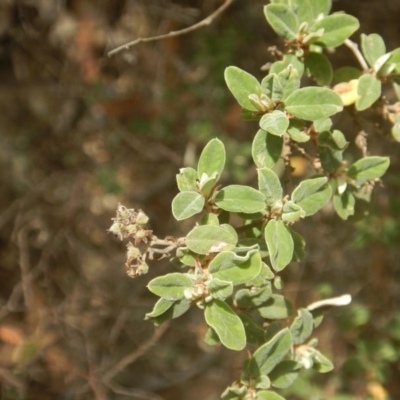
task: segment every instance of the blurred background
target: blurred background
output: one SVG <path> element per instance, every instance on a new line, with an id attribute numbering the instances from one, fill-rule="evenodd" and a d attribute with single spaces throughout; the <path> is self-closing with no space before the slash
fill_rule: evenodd
<path id="1" fill-rule="evenodd" d="M 180 167 L 195 165 L 200 151 L 210 138 L 219 137 L 225 142 L 228 158 L 224 182 L 254 184 L 255 175 L 250 146 L 258 125 L 240 120 L 240 110 L 223 83 L 223 70 L 229 65 L 236 65 L 262 79 L 261 66 L 274 61 L 267 48 L 282 44 L 266 24 L 262 11 L 264 0 L 236 1 L 210 26 L 184 36 L 137 46 L 108 58 L 107 51 L 138 37 L 154 36 L 187 27 L 208 16 L 223 3 L 219 0 L 0 0 L 0 399 L 77 399 L 216 400 L 228 384 L 237 378 L 246 352 L 237 353 L 203 344 L 205 329 L 202 313 L 196 309 L 156 330 L 144 317 L 157 299 L 145 289 L 151 277 L 174 270 L 168 262 L 152 264 L 149 274 L 133 280 L 124 274 L 125 246 L 107 232 L 119 202 L 130 208 L 142 208 L 150 216 L 152 229 L 159 238 L 167 234 L 184 235 L 192 226 L 187 223 L 177 224 L 171 216 L 170 203 L 177 192 L 175 177 Z M 334 360 L 335 370 L 324 376 L 308 372 L 286 394 L 288 400 L 400 399 L 400 157 L 400 145 L 390 137 L 390 126 L 368 112 L 361 114 L 362 128 L 367 132 L 370 155 L 390 155 L 391 168 L 383 178 L 383 187 L 376 187 L 368 217 L 343 223 L 329 207 L 295 226 L 306 237 L 308 254 L 305 262 L 286 268 L 284 293 L 299 307 L 319 299 L 351 292 L 355 300 L 350 307 L 329 311 L 317 333 L 322 351 Z M 333 10 L 344 10 L 360 19 L 361 29 L 353 38 L 358 41 L 360 32 L 382 34 L 389 51 L 400 46 L 400 2 L 387 0 L 341 1 L 333 2 Z M 357 64 L 346 47 L 330 57 L 335 67 Z M 352 143 L 357 136 L 351 121 L 344 115 L 337 123 Z M 311 174 L 302 158 L 296 157 L 295 180 Z M 348 152 L 349 159 L 360 156 L 360 150 L 352 144 Z"/>

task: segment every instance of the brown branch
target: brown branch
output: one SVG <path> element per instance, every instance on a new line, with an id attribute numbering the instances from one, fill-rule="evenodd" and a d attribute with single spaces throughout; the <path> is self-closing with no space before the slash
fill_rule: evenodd
<path id="1" fill-rule="evenodd" d="M 223 12 L 232 4 L 233 0 L 225 0 L 225 2 L 215 11 L 206 18 L 199 22 L 187 28 L 177 31 L 172 31 L 167 34 L 160 35 L 146 38 L 139 38 L 133 41 L 129 42 L 114 49 L 107 53 L 109 57 L 123 50 L 127 50 L 127 49 L 140 43 L 143 43 L 155 41 L 162 40 L 186 34 L 196 30 L 204 26 L 208 26 Z"/>
<path id="2" fill-rule="evenodd" d="M 363 56 L 359 50 L 358 44 L 354 42 L 349 39 L 345 39 L 344 43 L 353 53 L 357 59 L 360 64 L 360 65 L 364 71 L 367 71 L 369 68 Z"/>

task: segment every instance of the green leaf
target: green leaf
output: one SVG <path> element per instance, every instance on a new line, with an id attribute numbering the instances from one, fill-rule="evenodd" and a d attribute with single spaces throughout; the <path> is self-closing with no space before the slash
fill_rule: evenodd
<path id="1" fill-rule="evenodd" d="M 313 123 L 314 129 L 316 132 L 320 133 L 324 131 L 329 131 L 332 125 L 332 120 L 329 118 L 322 118 L 322 119 L 314 121 Z"/>
<path id="2" fill-rule="evenodd" d="M 301 120 L 293 118 L 289 120 L 289 126 L 287 130 L 287 132 L 291 139 L 297 142 L 302 143 L 306 142 L 310 140 L 310 135 L 303 131 L 305 124 L 306 123 L 302 120 Z"/>
<path id="3" fill-rule="evenodd" d="M 238 238 L 225 230 L 224 228 L 217 226 L 206 225 L 204 226 L 198 226 L 193 229 L 188 234 L 185 241 L 188 248 L 195 253 L 204 255 L 210 253 L 233 249 L 236 245 Z"/>
<path id="4" fill-rule="evenodd" d="M 300 262 L 304 260 L 306 254 L 305 251 L 305 247 L 306 243 L 304 238 L 298 233 L 291 228 L 289 226 L 290 233 L 291 233 L 294 245 L 294 250 L 293 255 L 292 262 Z"/>
<path id="5" fill-rule="evenodd" d="M 355 203 L 355 198 L 352 193 L 348 190 L 346 190 L 342 195 L 335 193 L 333 197 L 333 203 L 335 210 L 339 217 L 343 219 L 343 220 L 347 220 L 349 216 L 350 216 L 354 215 L 355 209 L 354 211 Z"/>
<path id="6" fill-rule="evenodd" d="M 310 179 L 302 181 L 296 188 L 293 192 L 291 197 L 293 202 L 297 204 L 305 211 L 305 215 L 308 216 L 315 214 L 318 210 L 325 206 L 330 199 L 332 195 L 332 190 L 331 186 L 327 184 L 327 177 L 320 177 L 318 178 Z"/>
<path id="7" fill-rule="evenodd" d="M 204 198 L 208 198 L 211 194 L 218 180 L 217 174 L 215 173 L 214 172 L 213 177 L 209 178 L 206 174 L 203 174 L 199 182 L 199 189 L 201 194 Z"/>
<path id="8" fill-rule="evenodd" d="M 355 105 L 358 111 L 362 111 L 368 108 L 377 100 L 378 100 L 381 95 L 381 82 L 374 76 L 370 74 L 365 74 L 359 78 L 357 89 L 358 98 Z"/>
<path id="9" fill-rule="evenodd" d="M 311 32 L 315 32 L 320 29 L 324 29 L 324 32 L 320 39 L 317 42 L 317 44 L 322 45 L 326 47 L 336 47 L 340 45 L 349 37 L 359 28 L 359 21 L 355 17 L 345 14 L 340 13 L 336 13 L 325 17 L 321 20 L 316 22 L 311 28 Z"/>
<path id="10" fill-rule="evenodd" d="M 305 213 L 303 209 L 298 205 L 294 203 L 291 201 L 287 201 L 284 205 L 283 207 L 282 220 L 283 221 L 290 224 L 295 222 L 299 220 L 300 218 L 304 218 L 305 217 Z"/>
<path id="11" fill-rule="evenodd" d="M 262 263 L 260 254 L 258 250 L 251 250 L 244 256 L 240 256 L 231 251 L 224 251 L 216 255 L 216 257 L 209 263 L 208 271 L 212 276 L 214 280 L 216 278 L 225 281 L 232 282 L 233 285 L 237 285 L 245 283 L 258 276 L 262 267 Z"/>
<path id="12" fill-rule="evenodd" d="M 400 114 L 397 114 L 392 128 L 391 131 L 393 138 L 398 142 L 400 142 Z M 399 92 L 400 94 L 400 91 Z"/>
<path id="13" fill-rule="evenodd" d="M 282 60 L 276 62 L 272 64 L 270 70 L 269 69 L 269 74 L 278 74 L 284 70 L 289 68 L 293 68 L 298 71 L 298 76 L 300 79 L 304 71 L 304 65 L 295 55 L 289 54 L 285 54 Z"/>
<path id="14" fill-rule="evenodd" d="M 370 156 L 372 157 L 365 157 L 357 161 L 352 165 L 350 167 L 347 174 L 351 178 L 358 182 L 366 181 L 367 180 L 380 178 L 386 171 L 388 169 L 390 161 L 388 157 Z"/>
<path id="15" fill-rule="evenodd" d="M 311 334 L 313 330 L 313 315 L 306 309 L 302 308 L 298 310 L 298 315 L 291 324 L 290 329 L 292 336 L 292 344 L 297 345 L 304 343 L 308 339 Z"/>
<path id="16" fill-rule="evenodd" d="M 201 181 L 203 174 L 205 174 L 211 178 L 216 172 L 218 179 L 223 171 L 226 157 L 224 145 L 219 139 L 212 139 L 204 148 L 200 156 L 198 163 L 198 177 Z"/>
<path id="17" fill-rule="evenodd" d="M 151 319 L 155 325 L 159 325 L 168 320 L 178 318 L 190 309 L 191 305 L 191 301 L 185 298 L 179 299 L 181 300 L 172 301 L 161 298 L 156 304 L 156 305 L 152 313 L 146 314 L 146 319 Z M 165 312 L 161 312 L 161 307 L 166 307 L 166 303 L 171 303 L 171 305 L 167 308 Z M 158 307 L 157 305 L 164 303 L 163 305 Z M 156 315 L 152 315 L 154 311 Z"/>
<path id="18" fill-rule="evenodd" d="M 290 350 L 292 342 L 291 341 L 291 332 L 286 328 L 279 332 L 270 340 L 258 349 L 253 355 L 251 359 L 249 368 L 253 376 L 268 375 L 275 367 L 287 354 Z"/>
<path id="19" fill-rule="evenodd" d="M 249 343 L 260 345 L 261 345 L 265 342 L 264 337 L 265 332 L 264 331 L 253 319 L 250 315 L 244 314 L 238 314 L 239 318 L 241 319 L 244 326 L 247 340 L 248 344 Z"/>
<path id="20" fill-rule="evenodd" d="M 361 34 L 361 46 L 362 52 L 369 65 L 373 67 L 375 63 L 380 57 L 386 53 L 386 48 L 385 43 L 383 39 L 380 35 L 374 33 L 369 35 Z"/>
<path id="21" fill-rule="evenodd" d="M 206 214 L 201 218 L 201 219 L 199 223 L 201 225 L 208 225 L 219 226 L 220 224 L 219 220 L 217 215 L 210 213 Z"/>
<path id="22" fill-rule="evenodd" d="M 176 255 L 180 262 L 185 265 L 190 266 L 195 266 L 196 260 L 198 257 L 198 255 L 192 252 L 186 247 L 179 247 L 176 251 Z"/>
<path id="23" fill-rule="evenodd" d="M 163 314 L 170 308 L 171 308 L 174 303 L 174 300 L 168 300 L 164 298 L 160 298 L 156 303 L 153 309 L 150 313 L 145 314 L 145 319 L 149 319 L 157 317 Z"/>
<path id="24" fill-rule="evenodd" d="M 332 79 L 333 73 L 332 67 L 330 62 L 326 56 L 321 53 L 311 52 L 305 55 L 305 71 L 308 76 L 313 76 L 319 86 L 329 85 Z"/>
<path id="25" fill-rule="evenodd" d="M 225 80 L 228 87 L 231 92 L 240 105 L 245 109 L 253 111 L 258 111 L 256 107 L 252 103 L 249 99 L 249 96 L 253 94 L 260 96 L 262 92 L 260 83 L 258 81 L 254 76 L 237 67 L 231 66 L 225 69 Z"/>
<path id="26" fill-rule="evenodd" d="M 258 186 L 261 193 L 265 196 L 266 202 L 269 207 L 273 207 L 277 201 L 282 201 L 283 194 L 283 190 L 281 185 L 280 180 L 276 174 L 271 169 L 267 168 L 261 168 L 257 169 L 258 179 Z"/>
<path id="27" fill-rule="evenodd" d="M 150 281 L 148 285 L 148 289 L 153 293 L 167 300 L 178 300 L 184 297 L 184 293 L 185 289 L 189 288 L 194 287 L 194 282 L 187 275 L 180 273 L 172 273 L 162 276 L 158 277 Z"/>
<path id="28" fill-rule="evenodd" d="M 178 221 L 183 220 L 201 212 L 203 210 L 205 199 L 201 194 L 193 191 L 183 191 L 176 195 L 172 202 L 172 211 L 173 215 Z"/>
<path id="29" fill-rule="evenodd" d="M 272 267 L 278 272 L 282 270 L 290 263 L 292 259 L 294 246 L 292 236 L 287 226 L 280 220 L 273 220 L 275 219 L 269 221 L 265 228 L 264 235 L 265 233 L 265 238 L 268 249 Z"/>
<path id="30" fill-rule="evenodd" d="M 285 106 L 285 110 L 298 118 L 313 121 L 326 117 L 328 117 L 341 111 L 343 108 L 342 100 L 338 94 L 331 90 L 326 88 L 312 87 L 305 87 L 307 88 L 302 88 L 294 92 L 286 99 Z"/>
<path id="31" fill-rule="evenodd" d="M 256 393 L 256 400 L 285 400 L 283 397 L 274 392 L 265 390 L 263 390 Z"/>
<path id="32" fill-rule="evenodd" d="M 282 136 L 286 131 L 289 125 L 289 120 L 286 115 L 286 114 L 279 110 L 275 110 L 271 112 L 263 115 L 261 119 L 259 124 L 262 129 L 274 135 L 278 136 Z"/>
<path id="33" fill-rule="evenodd" d="M 225 300 L 228 297 L 232 295 L 233 291 L 233 285 L 231 282 L 218 279 L 219 278 L 213 278 L 213 279 L 207 282 L 207 287 L 210 291 L 210 295 L 215 299 Z"/>
<path id="34" fill-rule="evenodd" d="M 252 155 L 254 162 L 258 168 L 265 168 L 263 167 L 272 168 L 276 164 L 280 157 L 282 152 L 283 145 L 283 141 L 282 137 L 276 136 L 269 133 L 265 131 L 260 129 L 254 138 L 252 145 Z"/>
<path id="35" fill-rule="evenodd" d="M 251 187 L 242 185 L 230 185 L 217 192 L 214 198 L 215 204 L 222 209 L 231 212 L 253 213 L 261 211 L 265 209 L 265 199 L 263 194 L 257 190 Z"/>
<path id="36" fill-rule="evenodd" d="M 182 168 L 180 169 L 180 173 L 176 175 L 177 184 L 179 189 L 181 192 L 186 191 L 196 191 L 197 189 L 197 181 L 198 175 L 196 170 L 192 168 L 188 167 L 186 168 Z"/>
<path id="37" fill-rule="evenodd" d="M 288 67 L 277 74 L 273 74 L 274 78 L 273 80 L 272 91 L 271 97 L 274 102 L 283 101 L 292 93 L 300 87 L 300 79 L 298 71 L 292 66 Z"/>
<path id="38" fill-rule="evenodd" d="M 318 350 L 314 349 L 313 360 L 313 369 L 314 369 L 320 373 L 326 373 L 332 371 L 334 367 L 331 361 L 319 352 Z"/>
<path id="39" fill-rule="evenodd" d="M 269 375 L 273 387 L 280 389 L 284 389 L 292 385 L 292 384 L 297 378 L 301 369 L 301 365 L 295 361 L 291 360 L 283 360 L 277 365 Z"/>
<path id="40" fill-rule="evenodd" d="M 237 292 L 235 296 L 235 302 L 239 308 L 252 308 L 259 307 L 265 304 L 266 301 L 271 297 L 272 293 L 270 285 L 255 289 L 254 288 L 250 289 L 242 289 Z"/>
<path id="41" fill-rule="evenodd" d="M 272 295 L 270 299 L 266 303 L 264 306 L 258 308 L 257 310 L 263 318 L 272 320 L 285 319 L 289 317 L 293 313 L 293 308 L 291 304 L 284 296 L 280 295 Z"/>
<path id="42" fill-rule="evenodd" d="M 332 1 L 330 0 L 310 0 L 311 5 L 311 9 L 313 10 L 314 19 L 317 19 L 321 14 L 324 16 L 328 15 L 331 9 L 331 5 Z"/>
<path id="43" fill-rule="evenodd" d="M 270 25 L 275 32 L 284 39 L 288 40 L 292 40 L 296 38 L 298 32 L 299 26 L 299 22 L 295 13 L 289 8 L 281 4 L 269 4 L 264 7 L 264 13 L 267 20 Z"/>
<path id="44" fill-rule="evenodd" d="M 242 350 L 246 345 L 246 336 L 243 324 L 241 320 L 223 300 L 214 300 L 209 303 L 206 303 L 205 310 L 205 318 L 208 325 L 214 329 L 223 345 L 232 350 Z"/>
<path id="45" fill-rule="evenodd" d="M 362 74 L 362 71 L 356 68 L 352 67 L 349 67 L 345 66 L 347 67 L 342 67 L 336 70 L 333 75 L 333 84 L 337 84 L 345 82 L 350 82 L 351 80 L 355 80 L 359 78 Z"/>

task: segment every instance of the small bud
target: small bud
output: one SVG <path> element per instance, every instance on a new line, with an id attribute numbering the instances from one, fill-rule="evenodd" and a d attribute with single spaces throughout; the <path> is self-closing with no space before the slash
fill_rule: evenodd
<path id="1" fill-rule="evenodd" d="M 128 245 L 127 256 L 127 260 L 129 264 L 132 260 L 134 260 L 138 258 L 140 254 L 140 250 L 131 243 L 129 243 Z"/>
<path id="2" fill-rule="evenodd" d="M 146 231 L 142 229 L 139 229 L 136 233 L 135 238 L 138 239 L 142 239 L 146 237 Z"/>
<path id="3" fill-rule="evenodd" d="M 113 224 L 109 229 L 108 231 L 119 238 L 121 241 L 123 237 L 122 232 L 122 228 L 120 224 L 118 223 L 113 223 Z"/>
<path id="4" fill-rule="evenodd" d="M 148 225 L 147 224 L 149 220 L 149 217 L 141 210 L 140 209 L 136 217 L 136 223 L 142 226 Z"/>
<path id="5" fill-rule="evenodd" d="M 143 275 L 148 273 L 149 267 L 146 263 L 144 263 L 140 264 L 137 268 L 137 274 L 139 275 Z"/>

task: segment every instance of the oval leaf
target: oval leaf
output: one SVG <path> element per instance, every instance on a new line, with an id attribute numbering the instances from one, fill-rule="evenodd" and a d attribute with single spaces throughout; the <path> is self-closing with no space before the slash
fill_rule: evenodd
<path id="1" fill-rule="evenodd" d="M 268 206 L 273 207 L 276 201 L 282 200 L 283 194 L 283 190 L 281 185 L 280 180 L 276 174 L 271 169 L 267 168 L 261 168 L 257 170 L 258 178 L 258 184 L 260 192 L 265 196 L 266 202 Z"/>
<path id="2" fill-rule="evenodd" d="M 295 13 L 288 7 L 282 4 L 270 4 L 264 7 L 264 13 L 266 18 L 268 22 L 276 33 L 283 38 L 287 40 L 292 40 L 296 38 L 299 26 L 299 22 L 297 17 Z"/>
<path id="3" fill-rule="evenodd" d="M 292 93 L 285 101 L 285 110 L 298 118 L 313 121 L 323 118 L 328 117 L 341 111 L 343 108 L 342 100 L 338 94 L 331 90 L 326 88 L 312 87 L 305 87 L 307 88 L 302 88 Z"/>
<path id="4" fill-rule="evenodd" d="M 313 76 L 319 86 L 329 85 L 332 79 L 333 73 L 332 67 L 330 62 L 324 54 L 320 53 L 310 52 L 305 57 L 305 69 L 308 76 Z"/>
<path id="5" fill-rule="evenodd" d="M 245 283 L 253 279 L 259 275 L 262 266 L 262 262 L 260 254 L 258 250 L 253 250 L 252 252 L 248 252 L 246 256 L 239 256 L 233 252 L 229 251 L 225 251 L 218 254 L 211 262 L 208 269 L 213 278 L 217 278 L 224 281 L 228 281 L 233 283 L 233 285 L 237 285 Z"/>
<path id="6" fill-rule="evenodd" d="M 294 246 L 293 239 L 288 227 L 280 220 L 270 220 L 265 228 L 265 238 L 270 258 L 271 264 L 275 271 L 280 271 L 286 267 L 291 262 L 293 254 Z"/>
<path id="7" fill-rule="evenodd" d="M 301 365 L 295 361 L 291 360 L 283 360 L 277 365 L 269 375 L 273 387 L 280 389 L 284 389 L 290 386 L 297 378 L 301 369 Z"/>
<path id="8" fill-rule="evenodd" d="M 289 120 L 286 115 L 286 114 L 278 110 L 273 111 L 273 112 L 265 114 L 261 119 L 259 124 L 262 129 L 274 135 L 278 136 L 282 136 L 286 131 L 289 125 Z"/>
<path id="9" fill-rule="evenodd" d="M 379 35 L 374 33 L 369 35 L 361 34 L 361 46 L 362 52 L 369 65 L 372 67 L 379 58 L 386 53 L 386 47 L 383 38 Z"/>
<path id="10" fill-rule="evenodd" d="M 311 334 L 313 330 L 313 315 L 306 309 L 302 308 L 298 310 L 298 314 L 290 327 L 290 329 L 292 336 L 292 344 L 297 345 L 304 343 L 308 339 Z"/>
<path id="11" fill-rule="evenodd" d="M 148 289 L 153 293 L 167 300 L 178 300 L 184 297 L 184 293 L 185 289 L 189 288 L 194 287 L 194 282 L 187 275 L 180 273 L 171 273 L 166 275 L 158 277 L 149 282 Z"/>
<path id="12" fill-rule="evenodd" d="M 197 188 L 197 181 L 198 175 L 196 170 L 192 168 L 188 167 L 186 168 L 182 168 L 180 169 L 180 173 L 176 175 L 177 184 L 180 191 L 195 191 Z"/>
<path id="13" fill-rule="evenodd" d="M 349 168 L 348 172 L 348 176 L 357 181 L 362 181 L 379 178 L 385 173 L 389 166 L 390 161 L 388 157 L 370 156 L 372 157 L 365 157 L 361 159 L 356 162 Z"/>
<path id="14" fill-rule="evenodd" d="M 200 254 L 206 254 L 214 252 L 219 252 L 233 249 L 236 245 L 238 238 L 220 226 L 205 225 L 203 226 L 198 226 L 188 233 L 186 237 L 186 244 L 189 249 L 195 253 Z"/>
<path id="15" fill-rule="evenodd" d="M 357 110 L 360 111 L 364 110 L 368 108 L 380 97 L 381 93 L 381 82 L 374 76 L 370 74 L 366 74 L 361 76 L 358 82 L 357 90 L 358 98 L 355 105 Z"/>
<path id="16" fill-rule="evenodd" d="M 260 129 L 254 138 L 252 145 L 252 155 L 254 162 L 258 168 L 265 168 L 263 167 L 272 168 L 276 164 L 280 157 L 282 152 L 283 145 L 283 141 L 282 137 L 276 136 L 269 133 L 265 131 Z"/>
<path id="17" fill-rule="evenodd" d="M 330 15 L 315 23 L 312 27 L 311 31 L 314 32 L 324 28 L 324 32 L 321 36 L 316 43 L 322 45 L 326 47 L 335 47 L 340 45 L 349 37 L 359 28 L 359 21 L 354 17 L 346 14 L 339 13 Z"/>
<path id="18" fill-rule="evenodd" d="M 199 159 L 198 166 L 198 178 L 201 179 L 204 173 L 210 178 L 216 174 L 218 178 L 219 178 L 223 170 L 225 163 L 226 156 L 224 144 L 218 139 L 213 139 L 206 145 L 201 154 Z"/>
<path id="19" fill-rule="evenodd" d="M 217 192 L 214 199 L 216 205 L 226 211 L 232 212 L 255 213 L 265 209 L 265 199 L 262 193 L 252 187 L 240 185 L 230 185 Z"/>
<path id="20" fill-rule="evenodd" d="M 215 299 L 211 302 L 206 304 L 205 311 L 205 318 L 208 325 L 214 329 L 223 345 L 232 350 L 242 350 L 246 345 L 246 336 L 243 324 L 241 320 L 224 301 Z"/>
<path id="21" fill-rule="evenodd" d="M 261 390 L 263 391 L 259 391 L 256 396 L 256 400 L 285 400 L 283 397 L 274 392 L 265 390 Z"/>
<path id="22" fill-rule="evenodd" d="M 314 214 L 325 205 L 330 199 L 332 195 L 332 190 L 331 186 L 327 184 L 327 177 L 319 177 L 321 178 L 310 179 L 302 181 L 296 188 L 293 192 L 291 197 L 293 202 L 299 205 L 305 212 L 305 216 L 309 216 Z"/>
<path id="23" fill-rule="evenodd" d="M 235 98 L 242 107 L 248 110 L 254 111 L 258 111 L 256 107 L 252 103 L 249 99 L 249 95 L 255 94 L 260 96 L 262 92 L 261 86 L 257 79 L 254 76 L 237 67 L 231 66 L 226 69 L 224 74 L 226 83 L 229 89 Z"/>
<path id="24" fill-rule="evenodd" d="M 290 302 L 286 298 L 281 295 L 272 295 L 270 299 L 266 303 L 266 304 L 261 307 L 257 309 L 259 313 L 263 318 L 272 320 L 285 319 L 289 317 L 292 314 L 293 308 Z"/>
<path id="25" fill-rule="evenodd" d="M 205 199 L 201 194 L 193 191 L 185 191 L 177 194 L 172 202 L 172 212 L 174 216 L 178 221 L 183 220 L 201 212 L 203 210 Z"/>
<path id="26" fill-rule="evenodd" d="M 291 333 L 287 327 L 279 332 L 270 340 L 258 349 L 253 355 L 250 362 L 250 370 L 254 376 L 264 375 L 268 375 L 275 367 L 287 354 L 290 351 L 292 343 L 291 338 Z"/>

